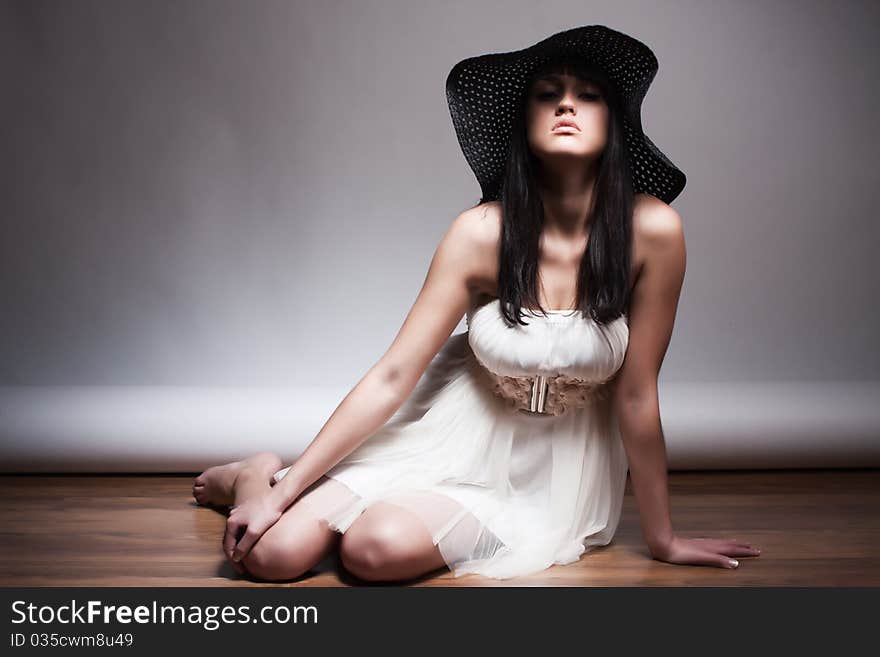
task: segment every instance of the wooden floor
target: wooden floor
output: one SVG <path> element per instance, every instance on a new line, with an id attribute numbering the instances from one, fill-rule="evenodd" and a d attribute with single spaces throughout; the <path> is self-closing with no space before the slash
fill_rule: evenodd
<path id="1" fill-rule="evenodd" d="M 799 470 L 694 472 L 670 472 L 670 489 L 674 527 L 679 535 L 730 537 L 748 541 L 763 550 L 758 558 L 741 558 L 739 569 L 673 565 L 652 560 L 641 538 L 637 509 L 629 482 L 620 526 L 612 544 L 584 554 L 578 563 L 553 567 L 537 575 L 511 580 L 496 580 L 470 575 L 454 578 L 446 568 L 409 584 L 416 586 L 880 586 L 880 469 L 862 470 Z M 335 553 L 298 580 L 281 583 L 256 582 L 239 576 L 227 564 L 220 548 L 225 516 L 195 503 L 191 496 L 192 475 L 117 475 L 87 476 L 1 475 L 0 488 L 5 502 L 0 514 L 0 586 L 344 586 L 362 584 L 342 570 Z"/>

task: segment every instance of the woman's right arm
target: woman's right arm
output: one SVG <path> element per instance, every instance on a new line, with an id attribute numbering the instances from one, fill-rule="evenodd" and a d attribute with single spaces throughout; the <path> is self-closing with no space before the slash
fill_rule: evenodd
<path id="1" fill-rule="evenodd" d="M 373 365 L 339 405 L 319 432 L 281 480 L 269 492 L 269 503 L 283 511 L 307 488 L 387 422 L 409 397 L 427 367 L 459 323 L 470 303 L 472 290 L 494 262 L 492 226 L 484 206 L 480 205 L 465 211 L 455 218 L 437 248 L 420 292 L 394 340 L 384 355 Z"/>

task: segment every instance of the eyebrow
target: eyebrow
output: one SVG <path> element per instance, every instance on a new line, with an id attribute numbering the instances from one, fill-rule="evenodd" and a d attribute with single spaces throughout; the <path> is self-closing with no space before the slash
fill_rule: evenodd
<path id="1" fill-rule="evenodd" d="M 562 77 L 557 74 L 549 74 L 538 77 L 535 82 L 555 82 L 557 83 L 562 81 Z M 573 76 L 576 78 L 577 83 L 587 85 L 594 85 L 598 86 L 597 83 L 591 80 L 586 80 L 581 78 L 577 76 Z"/>

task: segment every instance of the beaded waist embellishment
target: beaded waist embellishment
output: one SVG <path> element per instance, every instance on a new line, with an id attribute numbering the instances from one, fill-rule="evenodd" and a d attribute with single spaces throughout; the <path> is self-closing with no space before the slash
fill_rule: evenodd
<path id="1" fill-rule="evenodd" d="M 496 374 L 483 365 L 471 351 L 472 363 L 480 378 L 494 394 L 502 399 L 512 408 L 527 414 L 560 415 L 570 409 L 583 407 L 608 398 L 608 383 L 599 383 L 561 374 L 555 375 L 507 376 Z"/>

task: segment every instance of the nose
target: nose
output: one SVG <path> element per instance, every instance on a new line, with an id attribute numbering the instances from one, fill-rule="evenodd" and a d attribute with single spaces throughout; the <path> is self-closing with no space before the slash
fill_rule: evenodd
<path id="1" fill-rule="evenodd" d="M 557 114 L 563 114 L 567 111 L 575 112 L 575 106 L 573 102 L 569 100 L 567 93 L 560 101 L 557 110 Z"/>

